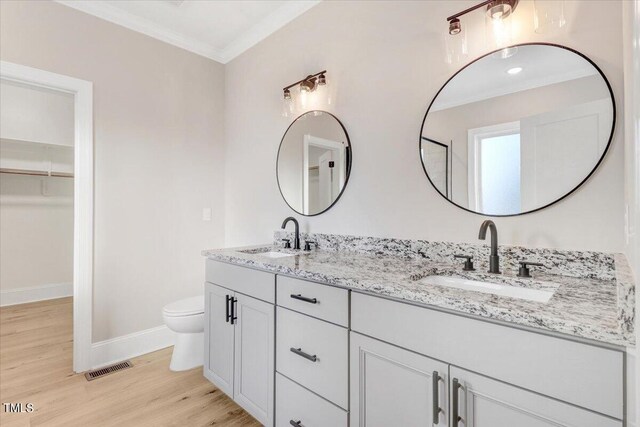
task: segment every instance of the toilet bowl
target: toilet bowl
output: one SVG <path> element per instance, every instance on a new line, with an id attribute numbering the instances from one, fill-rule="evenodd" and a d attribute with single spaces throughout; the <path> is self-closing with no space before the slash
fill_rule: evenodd
<path id="1" fill-rule="evenodd" d="M 170 370 L 175 371 L 182 371 L 191 369 L 203 365 L 204 337 L 204 296 L 197 296 L 176 301 L 167 305 L 163 309 L 163 318 L 165 323 L 168 328 L 176 333 L 176 338 L 171 360 L 170 365 Z"/>

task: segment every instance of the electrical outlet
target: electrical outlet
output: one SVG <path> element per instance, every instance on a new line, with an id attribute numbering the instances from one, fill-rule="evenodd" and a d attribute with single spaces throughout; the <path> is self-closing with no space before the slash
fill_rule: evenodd
<path id="1" fill-rule="evenodd" d="M 202 220 L 205 221 L 211 221 L 212 219 L 212 209 L 210 208 L 203 208 L 202 213 Z"/>

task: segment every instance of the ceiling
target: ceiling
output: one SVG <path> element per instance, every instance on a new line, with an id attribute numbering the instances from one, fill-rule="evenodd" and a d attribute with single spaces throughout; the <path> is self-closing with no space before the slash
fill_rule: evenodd
<path id="1" fill-rule="evenodd" d="M 489 55 L 465 68 L 451 80 L 438 96 L 430 111 L 436 111 L 521 91 L 540 87 L 597 74 L 597 70 L 583 57 L 565 49 L 544 45 L 519 46 L 514 55 L 504 59 L 498 54 Z M 521 72 L 515 75 L 508 75 L 507 70 L 517 67 L 522 68 Z"/>
<path id="2" fill-rule="evenodd" d="M 144 34 L 225 64 L 320 2 L 319 0 L 141 0 L 57 0 L 57 2 Z"/>

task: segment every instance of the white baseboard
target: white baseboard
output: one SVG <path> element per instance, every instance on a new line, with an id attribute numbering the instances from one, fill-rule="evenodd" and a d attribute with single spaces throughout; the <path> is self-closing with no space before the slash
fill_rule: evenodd
<path id="1" fill-rule="evenodd" d="M 157 327 L 114 338 L 92 344 L 91 359 L 92 369 L 118 362 L 165 348 L 174 345 L 175 338 L 175 334 L 164 325 Z"/>
<path id="2" fill-rule="evenodd" d="M 58 298 L 73 296 L 73 283 L 62 283 L 60 284 L 48 284 L 39 286 L 24 288 L 4 290 L 0 291 L 0 306 L 7 306 L 26 303 Z"/>

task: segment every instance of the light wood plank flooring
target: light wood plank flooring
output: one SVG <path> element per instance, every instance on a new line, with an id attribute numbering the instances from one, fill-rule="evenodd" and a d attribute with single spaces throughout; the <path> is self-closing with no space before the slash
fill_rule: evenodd
<path id="1" fill-rule="evenodd" d="M 177 373 L 168 370 L 172 347 L 132 359 L 134 367 L 90 382 L 72 371 L 72 298 L 64 298 L 47 301 L 0 308 L 0 402 L 34 403 L 34 413 L 9 414 L 0 405 L 0 423 L 1 427 L 22 426 L 258 426 L 261 425 L 202 376 L 201 368 Z"/>

